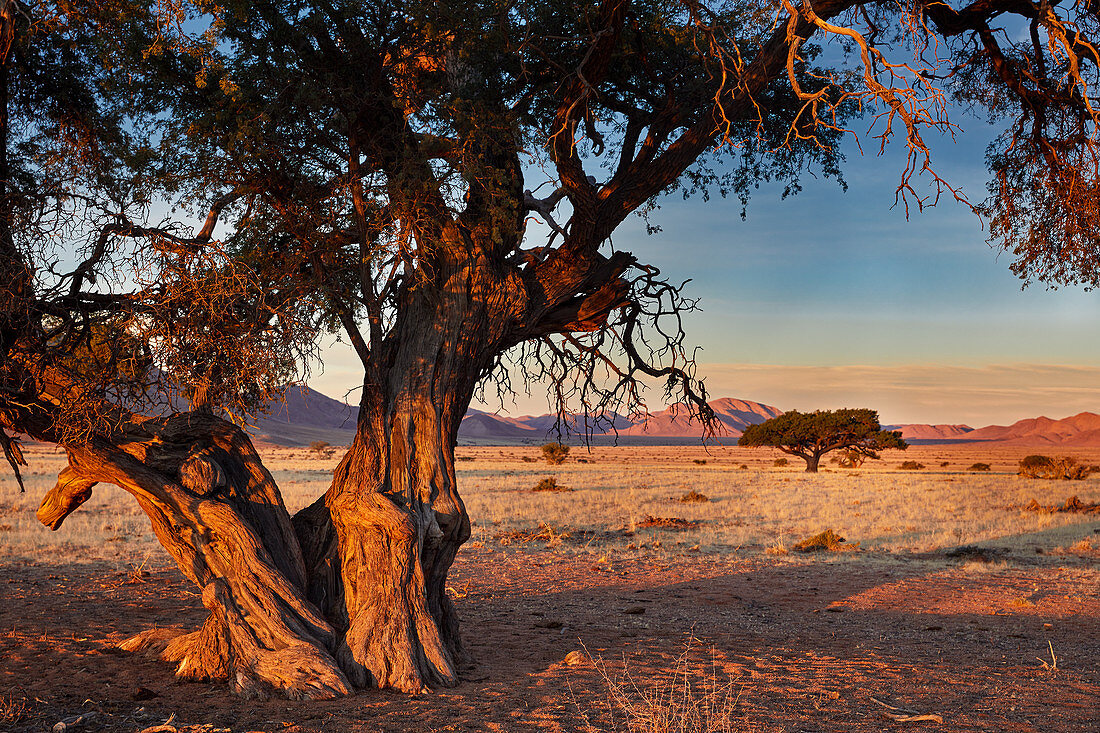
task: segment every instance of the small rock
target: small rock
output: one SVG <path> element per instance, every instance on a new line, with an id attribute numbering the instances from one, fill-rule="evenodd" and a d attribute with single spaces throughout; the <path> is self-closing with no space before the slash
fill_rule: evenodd
<path id="1" fill-rule="evenodd" d="M 143 686 L 140 686 L 131 693 L 131 700 L 138 701 L 143 701 L 159 697 L 159 693 Z"/>
<path id="2" fill-rule="evenodd" d="M 575 650 L 568 653 L 563 661 L 568 666 L 577 666 L 586 664 L 589 660 L 588 655 L 584 652 L 579 650 Z"/>
<path id="3" fill-rule="evenodd" d="M 563 622 L 558 620 L 539 620 L 534 623 L 534 628 L 559 629 L 563 627 Z"/>
<path id="4" fill-rule="evenodd" d="M 623 610 L 623 613 L 633 615 L 644 614 L 646 610 L 644 606 L 633 606 Z"/>

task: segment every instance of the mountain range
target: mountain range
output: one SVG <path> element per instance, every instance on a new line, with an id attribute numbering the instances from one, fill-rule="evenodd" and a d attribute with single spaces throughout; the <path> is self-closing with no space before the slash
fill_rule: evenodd
<path id="1" fill-rule="evenodd" d="M 885 425 L 885 429 L 900 430 L 904 439 L 915 444 L 940 444 L 986 442 L 1002 445 L 1068 447 L 1100 447 L 1100 414 L 1083 412 L 1060 420 L 1042 417 L 1021 420 L 1008 426 L 993 425 L 977 429 L 961 424 L 907 424 Z M 326 396 L 305 386 L 287 388 L 284 401 L 273 404 L 268 414 L 257 417 L 250 431 L 260 443 L 302 447 L 320 439 L 334 445 L 348 444 L 354 433 L 358 408 Z M 698 421 L 689 421 L 684 405 L 674 405 L 664 410 L 637 416 L 611 415 L 606 423 L 592 428 L 593 437 L 598 443 L 613 440 L 630 443 L 679 443 L 699 440 L 701 432 Z M 555 414 L 513 417 L 471 409 L 460 426 L 459 439 L 461 443 L 539 443 L 554 439 Z M 727 443 L 735 442 L 747 425 L 759 423 L 783 413 L 776 407 L 748 400 L 721 398 L 709 403 L 726 432 L 718 440 Z"/>

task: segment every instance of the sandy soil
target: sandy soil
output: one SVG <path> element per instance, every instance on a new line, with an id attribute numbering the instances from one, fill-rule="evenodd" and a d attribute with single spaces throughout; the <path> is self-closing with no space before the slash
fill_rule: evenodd
<path id="1" fill-rule="evenodd" d="M 0 582 L 0 730 L 45 731 L 67 716 L 96 712 L 78 731 L 139 731 L 176 715 L 171 725 L 181 731 L 533 731 L 628 730 L 620 709 L 609 701 L 608 688 L 626 680 L 633 700 L 655 689 L 683 693 L 682 679 L 668 680 L 677 668 L 695 683 L 728 685 L 732 730 L 802 732 L 934 729 L 949 731 L 1099 731 L 1100 723 L 1100 572 L 1095 549 L 1072 555 L 1037 554 L 1033 536 L 1029 550 L 995 550 L 985 561 L 936 555 L 691 556 L 658 557 L 569 554 L 531 548 L 471 548 L 460 553 L 451 585 L 464 621 L 465 638 L 478 663 L 457 688 L 416 697 L 370 691 L 332 702 L 247 701 L 232 697 L 223 684 L 177 683 L 166 663 L 118 652 L 112 645 L 151 625 L 195 627 L 205 616 L 197 595 L 173 567 L 155 567 L 141 579 L 101 566 L 56 558 L 50 563 L 8 565 Z M 941 716 L 942 722 L 895 722 L 875 699 L 898 708 Z M 566 665 L 565 655 L 581 648 L 602 662 Z M 1077 526 L 1079 535 L 1100 529 L 1100 524 Z M 1046 542 L 1049 550 L 1062 543 L 1053 534 Z"/>

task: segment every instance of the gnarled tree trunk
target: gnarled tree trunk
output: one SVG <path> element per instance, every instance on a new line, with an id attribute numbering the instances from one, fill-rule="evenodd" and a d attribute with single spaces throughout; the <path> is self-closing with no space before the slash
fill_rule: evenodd
<path id="1" fill-rule="evenodd" d="M 461 643 L 455 608 L 446 594 L 446 579 L 460 545 L 470 537 L 470 521 L 458 492 L 454 468 L 454 448 L 459 427 L 475 387 L 495 357 L 509 320 L 499 314 L 509 312 L 514 286 L 482 280 L 463 269 L 441 291 L 411 299 L 389 345 L 388 370 L 367 374 L 355 440 L 336 470 L 332 486 L 326 495 L 294 518 L 310 576 L 309 595 L 344 636 L 336 652 L 342 668 L 354 685 L 390 687 L 409 692 L 457 684 L 457 668 L 469 662 Z"/>
<path id="2" fill-rule="evenodd" d="M 115 483 L 133 495 L 150 519 L 156 536 L 185 574 L 202 589 L 202 602 L 211 612 L 201 629 L 191 633 L 160 629 L 140 634 L 121 645 L 130 650 L 150 648 L 177 665 L 177 675 L 187 679 L 225 679 L 241 694 L 263 698 L 272 693 L 305 698 L 327 698 L 350 692 L 350 685 L 335 659 L 336 634 L 305 595 L 306 573 L 298 542 L 276 487 L 245 434 L 235 426 L 206 413 L 184 413 L 165 419 L 148 421 L 117 445 L 99 441 L 68 448 L 69 465 L 42 503 L 38 516 L 43 523 L 55 529 L 89 496 L 97 482 Z"/>

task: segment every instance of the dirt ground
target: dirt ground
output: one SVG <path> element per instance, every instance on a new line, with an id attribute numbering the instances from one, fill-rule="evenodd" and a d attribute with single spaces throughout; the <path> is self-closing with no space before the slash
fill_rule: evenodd
<path id="1" fill-rule="evenodd" d="M 113 644 L 152 625 L 194 627 L 205 617 L 197 594 L 171 566 L 151 568 L 144 578 L 59 556 L 51 563 L 7 565 L 0 581 L 0 730 L 47 731 L 67 717 L 94 712 L 76 731 L 139 731 L 172 719 L 168 731 L 499 731 L 660 730 L 643 715 L 688 700 L 688 707 L 703 705 L 706 684 L 717 685 L 730 730 L 808 732 L 934 729 L 948 731 L 1100 731 L 1100 570 L 1095 549 L 1069 555 L 1050 555 L 1062 538 L 1052 536 L 1041 554 L 1042 536 L 979 556 L 855 554 L 770 556 L 765 555 L 656 557 L 565 553 L 533 548 L 469 548 L 459 554 L 451 587 L 464 622 L 464 638 L 477 663 L 458 687 L 414 697 L 371 690 L 334 702 L 248 701 L 232 697 L 224 684 L 178 683 L 166 663 L 117 651 Z M 609 690 L 622 689 L 635 710 L 631 719 L 615 701 Z M 898 722 L 886 715 L 931 714 L 943 720 Z M 566 655 L 580 649 L 590 656 L 575 666 L 564 663 Z M 1079 533 L 1100 532 L 1100 523 L 1078 526 Z"/>

